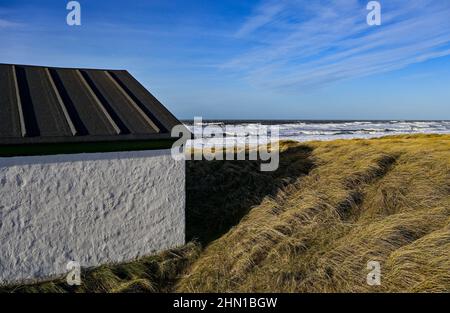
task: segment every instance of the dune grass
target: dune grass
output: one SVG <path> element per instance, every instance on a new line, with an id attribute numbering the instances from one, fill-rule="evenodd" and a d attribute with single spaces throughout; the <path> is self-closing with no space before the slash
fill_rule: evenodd
<path id="1" fill-rule="evenodd" d="M 82 270 L 81 280 L 82 284 L 79 286 L 69 286 L 64 278 L 62 278 L 51 281 L 28 285 L 4 287 L 0 288 L 0 292 L 31 293 L 106 293 L 129 292 L 168 292 L 172 290 L 173 285 L 179 276 L 190 263 L 197 258 L 200 251 L 200 247 L 196 242 L 191 242 L 177 249 L 169 250 L 154 256 L 148 256 L 132 262 L 121 264 L 106 265 L 95 268 Z"/>
<path id="2" fill-rule="evenodd" d="M 63 279 L 34 285 L 5 288 L 1 291 L 32 292 L 171 292 L 176 291 L 199 292 L 392 292 L 425 292 L 450 291 L 450 135 L 415 135 L 389 137 L 367 140 L 343 140 L 305 143 L 283 142 L 280 146 L 280 169 L 274 172 L 260 172 L 257 161 L 189 161 L 187 167 L 187 236 L 190 241 L 186 246 L 125 264 L 104 266 L 83 271 L 83 285 L 75 288 L 68 287 Z M 380 286 L 370 286 L 366 284 L 367 261 L 380 261 L 382 277 Z"/>
<path id="3" fill-rule="evenodd" d="M 218 238 L 239 222 L 249 211 L 252 207 L 260 203 L 267 195 L 274 195 L 281 189 L 293 182 L 301 176 L 307 175 L 314 165 L 310 157 L 312 149 L 304 144 L 284 150 L 280 157 L 280 166 L 276 171 L 270 172 L 260 171 L 260 161 L 221 161 L 217 160 L 209 161 L 187 161 L 186 184 L 187 188 L 186 211 L 187 240 L 195 240 L 200 242 L 203 246 Z"/>
<path id="4" fill-rule="evenodd" d="M 209 245 L 176 286 L 176 291 L 201 292 L 219 291 L 224 292 L 357 292 L 450 291 L 450 136 L 402 136 L 368 140 L 360 140 L 307 143 L 312 150 L 310 158 L 315 165 L 308 175 L 299 177 L 296 181 L 282 189 L 273 197 L 266 197 L 259 205 L 254 207 L 238 225 L 223 236 Z M 366 282 L 368 261 L 379 261 L 381 265 L 382 286 L 369 286 Z M 297 143 L 283 143 L 283 149 L 289 149 L 301 145 Z"/>

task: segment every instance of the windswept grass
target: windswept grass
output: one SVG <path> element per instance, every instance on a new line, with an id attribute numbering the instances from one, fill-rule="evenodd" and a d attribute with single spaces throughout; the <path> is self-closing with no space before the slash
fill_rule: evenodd
<path id="1" fill-rule="evenodd" d="M 314 165 L 310 157 L 313 148 L 303 145 L 297 145 L 288 149 L 284 149 L 280 156 L 280 165 L 277 171 L 269 172 L 260 171 L 260 161 L 187 161 L 187 206 L 186 210 L 187 228 L 187 240 L 196 239 L 204 245 L 221 236 L 240 221 L 250 210 L 253 206 L 261 203 L 262 199 L 269 195 L 274 195 L 280 190 L 302 176 L 307 175 Z"/>
<path id="2" fill-rule="evenodd" d="M 222 291 L 229 292 L 355 292 L 450 291 L 450 136 L 424 136 L 402 136 L 379 139 L 324 142 L 316 142 L 307 144 L 313 149 L 310 157 L 315 166 L 308 175 L 299 177 L 296 181 L 279 191 L 276 196 L 265 198 L 258 206 L 254 207 L 240 223 L 219 239 L 209 245 L 177 285 L 177 291 L 204 292 Z M 370 286 L 366 283 L 367 261 L 380 261 L 382 274 L 382 286 Z M 284 143 L 283 149 L 300 145 L 296 143 Z"/>
<path id="3" fill-rule="evenodd" d="M 103 266 L 83 272 L 83 285 L 74 289 L 67 286 L 63 280 L 6 289 L 2 291 L 37 292 L 164 292 L 170 291 L 207 292 L 221 291 L 228 292 L 423 292 L 450 291 L 450 135 L 415 135 L 366 140 L 345 140 L 306 143 L 284 142 L 280 145 L 281 159 L 279 171 L 271 173 L 260 172 L 257 161 L 189 161 L 187 171 L 187 238 L 198 240 L 202 245 L 191 242 L 181 248 L 126 264 Z M 369 286 L 366 282 L 368 261 L 380 261 L 382 275 L 381 286 Z"/>
<path id="4" fill-rule="evenodd" d="M 140 292 L 167 292 L 171 291 L 174 283 L 189 264 L 193 260 L 197 258 L 200 251 L 200 247 L 197 243 L 191 242 L 181 248 L 170 250 L 154 256 L 145 257 L 135 261 L 127 263 L 114 265 L 106 265 L 91 269 L 84 269 L 81 276 L 82 286 L 69 286 L 64 278 L 46 282 L 31 285 L 4 287 L 0 289 L 0 292 L 43 293 L 64 293 L 68 292 L 83 293 L 87 292 L 92 293 Z"/>

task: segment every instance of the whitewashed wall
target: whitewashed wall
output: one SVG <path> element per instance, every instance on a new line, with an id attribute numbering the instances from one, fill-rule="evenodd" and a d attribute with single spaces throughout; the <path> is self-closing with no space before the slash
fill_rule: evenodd
<path id="1" fill-rule="evenodd" d="M 125 261 L 184 244 L 185 224 L 185 162 L 173 160 L 168 149 L 149 151 L 105 153 L 29 157 L 0 158 L 0 284 L 7 284 L 45 279 L 65 274 L 68 261 L 78 261 L 84 267 Z"/>

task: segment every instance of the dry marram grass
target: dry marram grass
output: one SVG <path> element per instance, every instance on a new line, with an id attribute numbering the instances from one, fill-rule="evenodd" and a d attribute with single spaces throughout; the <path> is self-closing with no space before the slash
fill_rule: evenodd
<path id="1" fill-rule="evenodd" d="M 190 161 L 187 167 L 187 220 L 188 240 L 198 239 L 204 248 L 192 243 L 175 250 L 126 264 L 105 266 L 84 272 L 84 285 L 76 289 L 67 288 L 62 281 L 10 288 L 5 291 L 39 291 L 118 292 L 122 291 L 253 292 L 427 292 L 450 291 L 450 135 L 418 135 L 389 137 L 369 140 L 343 140 L 305 143 L 285 142 L 280 144 L 281 159 L 280 169 L 272 173 L 259 172 L 258 162 L 242 161 Z M 380 261 L 382 275 L 381 286 L 370 286 L 366 283 L 367 261 Z"/>

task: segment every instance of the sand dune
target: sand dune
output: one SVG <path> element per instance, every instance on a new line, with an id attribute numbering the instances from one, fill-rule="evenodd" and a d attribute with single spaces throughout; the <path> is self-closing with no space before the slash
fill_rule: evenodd
<path id="1" fill-rule="evenodd" d="M 84 271 L 83 285 L 74 289 L 65 285 L 63 280 L 5 290 L 10 291 L 85 291 L 108 292 L 124 291 L 251 292 L 423 292 L 450 291 L 450 135 L 415 135 L 363 140 L 340 140 L 328 142 L 282 142 L 281 147 L 280 169 L 275 172 L 260 172 L 256 161 L 189 161 L 187 176 L 187 237 L 191 242 L 181 248 L 126 264 L 105 266 Z M 381 267 L 381 286 L 371 286 L 366 283 L 368 261 L 378 261 Z"/>

